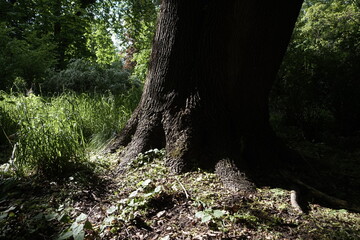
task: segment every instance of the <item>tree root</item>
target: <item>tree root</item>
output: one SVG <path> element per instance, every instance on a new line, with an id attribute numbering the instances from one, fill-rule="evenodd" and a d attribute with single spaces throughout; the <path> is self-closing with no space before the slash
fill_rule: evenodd
<path id="1" fill-rule="evenodd" d="M 292 207 L 302 213 L 306 213 L 308 210 L 308 205 L 305 200 L 307 200 L 311 197 L 331 207 L 349 210 L 353 212 L 360 213 L 360 207 L 356 206 L 353 204 L 346 201 L 329 195 L 303 182 L 299 179 L 289 175 L 289 174 L 281 171 L 282 176 L 287 179 L 288 179 L 299 188 L 293 189 L 290 195 L 291 203 Z M 300 188 L 307 192 L 303 195 L 303 191 L 299 191 Z"/>
<path id="2" fill-rule="evenodd" d="M 339 208 L 346 209 L 350 211 L 360 213 L 360 207 L 354 205 L 344 200 L 333 197 L 310 186 L 304 183 L 298 179 L 292 179 L 292 181 L 293 181 L 300 186 L 308 191 L 310 196 L 313 196 L 314 198 L 319 200 L 333 207 Z"/>
<path id="3" fill-rule="evenodd" d="M 238 168 L 233 161 L 232 161 L 228 159 L 222 159 L 216 164 L 215 169 L 216 174 L 220 177 L 220 179 L 225 187 L 234 191 L 249 192 L 254 192 L 255 190 L 255 186 L 252 182 L 247 179 L 244 173 L 240 172 Z"/>

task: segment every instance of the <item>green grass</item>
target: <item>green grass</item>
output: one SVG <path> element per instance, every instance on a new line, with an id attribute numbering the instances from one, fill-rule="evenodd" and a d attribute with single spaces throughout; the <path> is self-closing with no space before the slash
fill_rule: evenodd
<path id="1" fill-rule="evenodd" d="M 13 148 L 14 152 L 10 164 L 13 169 L 19 174 L 37 173 L 49 177 L 60 177 L 71 170 L 77 165 L 86 163 L 89 151 L 100 148 L 123 127 L 135 106 L 139 93 L 132 89 L 129 93 L 123 95 L 115 96 L 110 93 L 93 95 L 86 94 L 66 93 L 56 96 L 47 98 L 33 95 L 27 96 L 20 94 L 10 94 L 0 91 L 0 110 L 1 114 L 0 123 L 2 144 L 6 143 L 9 148 Z"/>

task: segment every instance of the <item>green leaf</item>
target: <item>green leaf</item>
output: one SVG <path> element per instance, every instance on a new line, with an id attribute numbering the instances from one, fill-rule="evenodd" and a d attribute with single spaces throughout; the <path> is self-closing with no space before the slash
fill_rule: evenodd
<path id="1" fill-rule="evenodd" d="M 345 209 L 340 209 L 339 211 L 338 209 L 339 213 L 347 213 L 349 212 Z"/>
<path id="2" fill-rule="evenodd" d="M 85 221 L 83 220 L 87 219 L 88 215 L 83 213 L 81 213 L 76 219 L 75 221 L 78 222 Z"/>
<path id="3" fill-rule="evenodd" d="M 64 240 L 69 238 L 72 237 L 73 234 L 72 231 L 68 231 L 61 233 L 59 237 L 58 236 L 57 240 Z"/>
<path id="4" fill-rule="evenodd" d="M 7 213 L 16 209 L 16 206 L 11 206 L 11 207 L 4 211 L 4 213 Z"/>
<path id="5" fill-rule="evenodd" d="M 129 198 L 133 198 L 137 196 L 138 192 L 138 190 L 133 191 L 131 194 L 130 192 Z"/>
<path id="6" fill-rule="evenodd" d="M 146 188 L 151 182 L 153 180 L 150 179 L 145 180 L 144 182 L 142 182 L 141 186 L 142 184 L 142 187 Z"/>
<path id="7" fill-rule="evenodd" d="M 84 228 L 84 224 L 79 224 L 75 222 L 74 222 L 72 226 L 71 226 L 73 234 L 74 239 L 75 238 L 82 232 Z"/>
<path id="8" fill-rule="evenodd" d="M 151 193 L 144 194 L 144 198 L 147 198 L 155 194 L 155 192 L 149 192 Z"/>
<path id="9" fill-rule="evenodd" d="M 83 231 L 79 232 L 75 237 L 74 235 L 74 240 L 83 240 L 85 236 L 85 233 L 86 232 Z"/>
<path id="10" fill-rule="evenodd" d="M 4 213 L 4 212 L 0 214 L 0 220 L 2 220 L 6 218 L 7 218 L 8 214 L 9 213 Z"/>
<path id="11" fill-rule="evenodd" d="M 45 218 L 47 221 L 51 221 L 57 218 L 58 217 L 58 213 L 49 213 L 51 214 L 47 214 L 46 213 Z"/>
<path id="12" fill-rule="evenodd" d="M 84 225 L 84 229 L 92 230 L 90 229 L 92 229 L 92 224 L 88 221 L 86 221 Z"/>
<path id="13" fill-rule="evenodd" d="M 115 219 L 115 217 L 114 216 L 110 216 L 106 218 L 105 217 L 104 222 L 106 224 L 110 224 L 108 225 L 112 224 L 112 223 Z"/>
<path id="14" fill-rule="evenodd" d="M 60 215 L 57 219 L 59 221 L 65 223 L 69 223 L 70 221 L 70 217 L 66 214 L 64 213 Z"/>
<path id="15" fill-rule="evenodd" d="M 154 190 L 155 193 L 160 193 L 162 190 L 162 186 L 157 186 Z"/>
<path id="16" fill-rule="evenodd" d="M 201 220 L 202 223 L 209 222 L 211 219 L 212 221 L 212 216 L 211 215 L 206 213 L 202 219 Z"/>
<path id="17" fill-rule="evenodd" d="M 43 218 L 44 214 L 42 213 L 40 213 L 33 217 L 34 220 L 41 220 Z"/>
<path id="18" fill-rule="evenodd" d="M 205 213 L 202 211 L 200 211 L 196 213 L 195 216 L 197 218 L 203 218 Z"/>
<path id="19" fill-rule="evenodd" d="M 224 216 L 227 212 L 223 210 L 214 210 L 212 214 L 215 218 L 220 218 Z"/>
<path id="20" fill-rule="evenodd" d="M 195 217 L 200 218 L 202 223 L 204 223 L 209 221 L 213 218 L 212 217 L 208 212 L 202 211 L 200 211 L 196 213 L 195 216 Z"/>
<path id="21" fill-rule="evenodd" d="M 117 209 L 117 207 L 113 205 L 114 206 L 112 206 L 106 210 L 107 214 L 111 214 L 115 212 Z"/>

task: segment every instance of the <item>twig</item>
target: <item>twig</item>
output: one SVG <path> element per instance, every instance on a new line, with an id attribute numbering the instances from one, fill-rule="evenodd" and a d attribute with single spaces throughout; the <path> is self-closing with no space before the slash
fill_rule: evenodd
<path id="1" fill-rule="evenodd" d="M 9 158 L 9 163 L 16 172 L 17 169 L 15 165 L 15 161 L 16 159 L 15 157 L 16 149 L 18 145 L 18 143 L 15 143 L 13 147 L 12 153 L 10 159 Z"/>
<path id="2" fill-rule="evenodd" d="M 177 177 L 175 177 L 175 178 L 183 190 L 185 194 L 187 199 L 189 199 L 189 195 L 183 184 L 181 183 Z"/>

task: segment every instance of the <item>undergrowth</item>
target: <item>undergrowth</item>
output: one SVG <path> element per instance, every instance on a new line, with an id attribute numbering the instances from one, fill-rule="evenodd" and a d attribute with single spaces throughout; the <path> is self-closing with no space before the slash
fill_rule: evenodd
<path id="1" fill-rule="evenodd" d="M 164 151 L 155 149 L 138 156 L 125 174 L 116 177 L 104 168 L 101 176 L 106 184 L 99 187 L 82 185 L 80 176 L 74 176 L 62 185 L 49 182 L 11 185 L 11 181 L 1 185 L 2 196 L 0 200 L 3 204 L 0 208 L 0 239 L 30 239 L 26 237 L 53 239 L 190 239 L 360 239 L 360 222 L 359 214 L 351 213 L 343 209 L 337 210 L 326 208 L 312 202 L 310 214 L 301 214 L 291 207 L 289 191 L 281 189 L 264 187 L 251 194 L 246 194 L 225 190 L 216 175 L 200 170 L 179 175 L 175 175 L 169 172 L 163 161 Z M 99 154 L 91 159 L 107 162 L 107 168 L 113 168 L 118 164 L 116 155 L 105 155 Z M 25 187 L 32 190 L 24 192 Z"/>
<path id="2" fill-rule="evenodd" d="M 135 89 L 126 94 L 116 96 L 110 93 L 104 94 L 97 94 L 92 96 L 88 94 L 64 93 L 58 96 L 50 97 L 42 97 L 31 94 L 27 96 L 20 94 L 0 92 L 1 132 L 1 140 L 0 145 L 6 145 L 13 150 L 8 164 L 2 168 L 12 168 L 19 175 L 34 172 L 49 177 L 60 177 L 78 165 L 85 164 L 88 158 L 87 153 L 104 145 L 125 124 L 133 109 L 138 95 Z"/>

